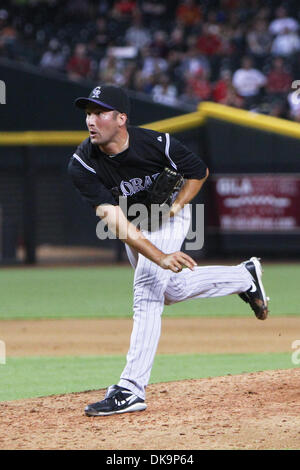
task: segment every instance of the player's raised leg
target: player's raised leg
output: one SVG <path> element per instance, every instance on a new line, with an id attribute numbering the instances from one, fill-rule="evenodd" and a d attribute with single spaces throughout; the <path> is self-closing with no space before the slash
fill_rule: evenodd
<path id="1" fill-rule="evenodd" d="M 262 270 L 260 261 L 254 257 L 249 260 L 235 266 L 214 266 L 196 267 L 193 272 L 185 270 L 177 274 L 172 274 L 165 293 L 165 303 L 168 305 L 190 299 L 223 296 L 233 294 L 239 294 L 242 299 L 247 302 L 255 313 L 256 317 L 263 320 L 267 318 L 268 310 L 268 302 L 262 282 Z"/>

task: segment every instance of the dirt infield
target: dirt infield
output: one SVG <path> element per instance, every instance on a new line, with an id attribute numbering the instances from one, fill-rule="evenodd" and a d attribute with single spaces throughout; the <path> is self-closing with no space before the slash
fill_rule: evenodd
<path id="1" fill-rule="evenodd" d="M 164 449 L 186 450 L 201 449 L 300 449 L 300 369 L 292 369 L 195 380 L 150 385 L 147 390 L 147 410 L 143 412 L 106 417 L 88 418 L 83 413 L 84 406 L 103 397 L 104 391 L 93 391 L 0 403 L 0 449 L 104 449 L 108 450 L 129 449 Z M 299 332 L 300 318 L 270 318 L 265 322 L 250 319 L 178 319 L 164 318 L 161 338 L 158 353 L 198 353 L 291 352 L 291 345 Z M 111 321 L 107 320 L 73 320 L 1 321 L 1 336 L 7 344 L 7 355 L 12 357 L 37 355 L 126 354 L 128 347 L 132 321 L 123 319 Z"/>
<path id="2" fill-rule="evenodd" d="M 252 317 L 246 318 L 189 318 L 181 319 L 164 317 L 162 323 L 162 332 L 157 354 L 196 353 L 238 353 L 291 352 L 291 345 L 300 330 L 300 317 L 271 318 L 266 321 L 259 321 Z M 132 319 L 63 319 L 59 320 L 29 320 L 1 321 L 0 326 L 1 338 L 5 340 L 7 349 L 7 356 L 15 357 L 41 355 L 49 356 L 76 355 L 126 354 L 128 349 L 132 324 Z"/>

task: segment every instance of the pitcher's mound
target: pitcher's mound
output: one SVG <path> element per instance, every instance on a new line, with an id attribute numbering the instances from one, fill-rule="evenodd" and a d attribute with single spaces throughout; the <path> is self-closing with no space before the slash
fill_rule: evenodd
<path id="1" fill-rule="evenodd" d="M 0 403 L 0 421 L 1 449 L 100 449 L 113 450 L 124 449 L 145 450 L 242 449 L 300 449 L 300 373 L 299 369 L 290 369 L 195 380 L 189 380 L 151 385 L 147 388 L 147 411 L 94 418 L 85 417 L 84 410 L 85 404 L 103 399 L 104 390 Z"/>

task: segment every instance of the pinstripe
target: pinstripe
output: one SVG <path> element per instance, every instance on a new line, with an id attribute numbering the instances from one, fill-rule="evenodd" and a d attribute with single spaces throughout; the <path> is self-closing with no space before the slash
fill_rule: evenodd
<path id="1" fill-rule="evenodd" d="M 164 303 L 163 300 L 163 295 L 162 288 L 164 291 L 165 287 L 164 284 L 167 284 L 167 277 L 171 277 L 168 271 L 163 271 L 163 278 L 157 280 L 154 288 L 152 292 L 152 298 L 156 293 L 155 307 L 154 316 L 150 311 L 148 304 L 147 306 L 147 310 L 153 318 L 153 322 L 151 332 L 149 338 L 149 343 L 153 345 L 153 350 L 145 351 L 145 363 L 152 368 L 152 364 L 154 359 L 154 355 L 156 351 L 161 332 L 161 315 L 163 308 Z M 161 227 L 162 236 L 162 240 L 161 251 L 165 252 L 164 227 Z M 159 329 L 153 340 L 153 333 L 157 328 Z M 162 286 L 158 286 L 161 284 L 162 279 L 165 281 Z"/>
<path id="2" fill-rule="evenodd" d="M 157 304 L 159 300 L 157 293 L 157 285 L 168 273 L 166 272 L 156 265 L 154 265 L 156 269 L 153 277 L 155 284 L 149 288 L 148 292 L 148 296 L 145 305 L 146 317 L 147 315 L 146 321 L 148 321 L 149 315 L 152 321 L 152 327 L 149 339 L 147 344 L 150 342 L 154 327 L 158 327 L 159 329 L 158 335 L 160 336 L 160 316 L 159 308 Z M 154 236 L 150 232 L 149 237 L 150 241 L 154 242 L 155 245 L 163 251 L 164 247 L 163 237 L 158 241 L 162 241 L 162 245 L 155 240 L 153 240 Z M 146 356 L 143 362 L 143 355 L 147 355 L 147 351 L 144 347 L 138 359 L 143 365 L 145 360 L 146 363 Z M 155 344 L 152 344 L 152 351 L 155 354 L 156 349 Z M 150 305 L 154 306 L 154 315 L 150 310 Z M 155 325 L 157 318 L 159 319 L 159 325 Z M 143 340 L 143 344 L 145 344 L 145 336 L 144 334 Z M 162 276 L 157 275 L 161 271 Z M 156 299 L 152 300 L 155 294 Z M 163 308 L 163 303 L 160 307 Z M 157 314 L 157 312 L 159 314 L 159 318 Z M 145 329 L 145 333 L 146 335 L 146 327 Z M 157 340 L 155 343 L 159 342 Z"/>
<path id="3" fill-rule="evenodd" d="M 147 329 L 148 323 L 149 313 L 150 297 L 152 292 L 151 285 L 145 289 L 145 282 L 140 287 L 138 279 L 143 277 L 148 271 L 155 269 L 154 273 L 152 272 L 151 277 L 155 279 L 157 284 L 159 277 L 157 273 L 160 268 L 152 263 L 140 254 L 139 256 L 134 284 L 135 285 L 134 300 L 134 311 L 135 309 L 134 317 L 135 323 L 133 331 L 129 354 L 128 353 L 128 364 L 123 372 L 121 377 L 127 375 L 137 377 L 139 377 L 142 364 L 142 357 L 144 350 L 143 346 L 145 343 L 145 337 L 148 333 Z M 138 340 L 141 342 L 140 353 L 135 359 L 134 356 L 136 353 Z M 144 390 L 144 385 L 139 391 L 138 395 L 142 397 Z M 147 299 L 143 299 L 143 292 L 148 291 L 148 295 Z M 143 336 L 140 340 L 140 331 L 142 328 Z M 136 324 L 138 328 L 137 332 L 135 332 Z M 147 264 L 149 264 L 149 268 L 147 271 Z M 135 306 L 139 304 L 137 309 Z M 143 312 L 145 316 L 143 319 Z M 139 298 L 141 295 L 141 301 Z M 131 350 L 133 354 L 130 354 Z"/>
<path id="4" fill-rule="evenodd" d="M 159 321 L 159 336 L 157 335 L 153 339 L 153 332 L 154 328 L 153 327 L 149 338 L 151 343 L 157 347 L 161 330 L 161 315 L 163 308 L 164 301 L 164 297 L 163 297 L 166 286 L 165 282 L 157 287 L 157 282 L 155 286 L 154 292 L 156 292 L 156 296 L 160 302 L 160 307 L 156 306 L 156 310 L 154 317 L 154 321 Z M 161 250 L 164 252 L 173 251 L 177 251 L 178 247 L 173 245 L 172 247 L 167 250 L 165 246 L 168 241 L 169 244 L 169 240 L 165 237 L 165 233 L 168 228 L 167 226 L 161 228 L 162 236 L 162 241 Z M 175 231 L 173 240 L 177 243 L 178 223 L 175 226 Z M 145 363 L 148 358 L 147 364 L 152 364 L 154 357 L 151 357 L 147 358 L 147 354 L 146 352 L 145 359 Z M 170 275 L 168 272 L 164 272 L 164 278 L 170 277 Z M 174 227 L 174 219 L 172 219 L 171 223 Z M 157 311 L 158 307 L 160 311 Z M 149 352 L 148 355 L 149 356 Z"/>
<path id="5" fill-rule="evenodd" d="M 193 272 L 185 270 L 178 274 L 178 278 L 171 276 L 169 284 L 166 290 L 167 303 L 173 303 L 189 299 L 220 296 L 243 292 L 249 288 L 251 284 L 251 278 L 248 272 L 242 264 L 237 266 L 216 266 L 196 267 Z M 179 280 L 181 284 L 181 288 L 180 295 L 178 295 L 178 284 L 176 284 Z"/>

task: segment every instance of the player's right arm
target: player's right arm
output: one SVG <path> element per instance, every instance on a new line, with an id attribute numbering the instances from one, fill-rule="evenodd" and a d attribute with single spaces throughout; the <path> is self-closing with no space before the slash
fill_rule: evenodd
<path id="1" fill-rule="evenodd" d="M 70 161 L 68 167 L 68 172 L 75 186 L 80 193 L 83 200 L 96 209 L 96 214 L 106 222 L 109 230 L 124 242 L 149 259 L 164 269 L 169 269 L 175 272 L 179 272 L 185 266 L 192 269 L 196 264 L 192 258 L 186 254 L 181 252 L 177 252 L 169 254 L 165 254 L 153 245 L 127 218 L 110 192 L 99 180 L 92 168 L 87 168 L 74 156 Z"/>
<path id="2" fill-rule="evenodd" d="M 120 207 L 107 204 L 97 206 L 96 210 L 96 214 L 106 223 L 109 230 L 121 240 L 152 261 L 164 269 L 169 269 L 175 272 L 179 272 L 185 266 L 192 270 L 196 264 L 192 258 L 183 252 L 176 252 L 169 254 L 165 254 L 149 241 L 138 228 L 127 219 Z"/>

